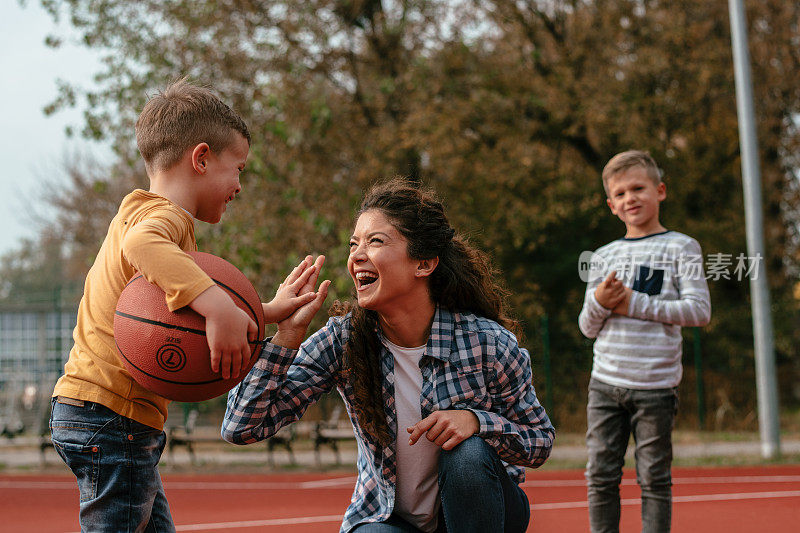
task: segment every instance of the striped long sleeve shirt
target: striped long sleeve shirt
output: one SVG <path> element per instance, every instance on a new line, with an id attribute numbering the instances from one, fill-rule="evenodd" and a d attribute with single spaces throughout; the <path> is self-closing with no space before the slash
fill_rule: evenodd
<path id="1" fill-rule="evenodd" d="M 610 385 L 634 389 L 672 388 L 678 385 L 682 376 L 682 345 L 681 326 L 704 326 L 709 322 L 711 311 L 709 292 L 703 269 L 701 248 L 697 241 L 683 234 L 671 230 L 639 238 L 616 240 L 596 250 L 593 257 L 582 310 L 579 317 L 579 326 L 585 337 L 594 338 L 592 377 Z M 614 314 L 599 304 L 595 296 L 595 290 L 611 271 L 617 271 L 617 278 L 633 290 L 627 316 Z"/>
<path id="2" fill-rule="evenodd" d="M 519 347 L 513 334 L 493 321 L 470 314 L 454 313 L 437 307 L 425 353 L 420 363 L 423 381 L 420 399 L 423 419 L 438 409 L 469 409 L 477 416 L 480 426 L 478 434 L 497 451 L 512 479 L 521 483 L 525 476 L 525 466 L 539 467 L 549 456 L 555 433 L 548 417 L 535 395 L 529 353 Z M 350 331 L 350 315 L 331 318 L 326 325 L 303 343 L 299 351 L 286 349 L 268 342 L 255 366 L 240 384 L 230 392 L 222 430 L 223 439 L 233 443 L 246 444 L 268 438 L 282 427 L 299 419 L 308 407 L 335 386 L 343 399 L 355 431 L 358 446 L 357 479 L 351 503 L 344 515 L 341 532 L 347 532 L 360 523 L 386 521 L 393 511 L 396 485 L 396 462 L 394 444 L 384 447 L 362 430 L 352 408 L 353 388 L 342 376 L 342 352 Z M 394 359 L 384 345 L 379 356 L 383 376 L 382 389 L 388 426 L 394 443 L 398 434 L 394 392 Z"/>

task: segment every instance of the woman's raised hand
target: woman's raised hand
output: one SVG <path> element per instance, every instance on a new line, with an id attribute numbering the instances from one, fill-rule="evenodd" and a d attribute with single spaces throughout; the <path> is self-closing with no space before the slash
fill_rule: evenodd
<path id="1" fill-rule="evenodd" d="M 307 328 L 315 314 L 318 312 L 327 296 L 330 280 L 325 280 L 320 284 L 319 289 L 314 291 L 325 257 L 320 254 L 314 262 L 309 255 L 291 272 L 280 286 L 276 294 L 276 298 L 270 305 L 280 296 L 285 301 L 297 302 L 296 306 L 288 305 L 289 314 L 277 321 L 278 331 L 271 341 L 275 344 L 294 349 L 298 349 L 305 336 Z"/>
<path id="2" fill-rule="evenodd" d="M 262 303 L 263 312 L 266 323 L 277 323 L 285 319 L 298 309 L 313 300 L 315 296 L 313 288 L 319 274 L 319 270 L 324 260 L 324 256 L 319 256 L 315 262 L 310 254 L 295 267 L 280 285 L 273 299 L 268 303 Z"/>

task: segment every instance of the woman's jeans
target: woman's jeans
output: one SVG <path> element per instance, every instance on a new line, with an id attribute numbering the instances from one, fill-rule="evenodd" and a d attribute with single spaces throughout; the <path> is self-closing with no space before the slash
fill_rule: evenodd
<path id="1" fill-rule="evenodd" d="M 63 399 L 53 401 L 50 422 L 51 438 L 57 452 L 76 476 L 80 494 L 80 524 L 82 532 L 174 532 L 175 530 L 158 469 L 158 465 L 166 440 L 164 432 L 122 416 L 97 403 Z"/>
<path id="2" fill-rule="evenodd" d="M 589 455 L 586 472 L 591 532 L 596 533 L 619 532 L 620 500 L 619 489 L 626 450 L 631 433 L 634 438 L 637 481 L 641 489 L 642 511 L 642 531 L 647 533 L 668 532 L 671 526 L 671 471 L 672 451 L 671 434 L 677 407 L 677 388 L 638 390 L 617 387 L 592 379 L 589 386 L 587 446 Z"/>
<path id="3" fill-rule="evenodd" d="M 526 530 L 530 519 L 530 508 L 527 496 L 522 490 L 508 475 L 496 451 L 480 437 L 472 436 L 451 450 L 441 450 L 439 464 L 439 488 L 442 505 L 437 532 L 464 533 L 521 533 Z M 359 525 L 354 529 L 358 533 L 394 533 L 417 532 L 418 530 L 397 516 L 393 514 L 386 522 Z"/>

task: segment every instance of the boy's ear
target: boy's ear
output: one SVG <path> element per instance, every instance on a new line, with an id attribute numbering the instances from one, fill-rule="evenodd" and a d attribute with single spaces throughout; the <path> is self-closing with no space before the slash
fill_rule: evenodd
<path id="1" fill-rule="evenodd" d="M 666 184 L 662 182 L 657 186 L 657 197 L 659 201 L 662 201 L 666 199 Z"/>
<path id="2" fill-rule="evenodd" d="M 203 174 L 207 171 L 208 159 L 211 151 L 208 144 L 203 142 L 197 145 L 192 149 L 191 156 L 191 163 L 194 170 L 199 174 Z"/>
<path id="3" fill-rule="evenodd" d="M 415 274 L 416 277 L 425 277 L 430 276 L 438 265 L 439 260 L 438 256 L 430 259 L 424 259 L 419 261 Z"/>
<path id="4" fill-rule="evenodd" d="M 607 204 L 611 211 L 613 215 L 617 215 L 617 213 L 610 198 L 607 198 L 606 200 Z"/>

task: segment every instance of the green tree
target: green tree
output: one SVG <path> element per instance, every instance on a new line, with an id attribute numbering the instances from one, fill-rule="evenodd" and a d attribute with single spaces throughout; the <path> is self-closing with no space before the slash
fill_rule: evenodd
<path id="1" fill-rule="evenodd" d="M 241 196 L 231 207 L 223 224 L 200 228 L 201 248 L 228 258 L 243 269 L 266 299 L 290 266 L 308 251 L 325 251 L 336 297 L 346 297 L 351 287 L 344 268 L 353 210 L 364 187 L 377 179 L 402 174 L 433 185 L 444 198 L 454 224 L 495 257 L 504 274 L 540 376 L 539 318 L 548 314 L 553 347 L 555 419 L 573 428 L 582 424 L 585 385 L 591 362 L 591 345 L 575 327 L 584 289 L 576 273 L 577 256 L 623 234 L 622 225 L 608 212 L 599 176 L 603 164 L 616 152 L 634 147 L 648 149 L 664 169 L 669 194 L 662 213 L 665 225 L 698 238 L 707 253 L 737 254 L 745 250 L 734 87 L 726 2 L 681 0 L 430 0 L 196 1 L 42 0 L 55 16 L 67 16 L 88 46 L 104 51 L 106 68 L 97 75 L 98 89 L 87 91 L 64 83 L 50 110 L 76 104 L 86 108 L 85 135 L 110 139 L 120 160 L 106 179 L 93 177 L 68 188 L 58 204 L 65 221 L 62 238 L 77 244 L 67 250 L 86 265 L 103 234 L 93 223 L 109 217 L 122 190 L 143 179 L 133 140 L 133 123 L 149 92 L 184 74 L 213 87 L 245 117 L 253 133 L 252 153 Z M 764 188 L 769 273 L 775 300 L 776 341 L 783 379 L 797 379 L 797 300 L 791 295 L 798 263 L 797 194 L 798 114 L 800 110 L 800 6 L 790 2 L 766 0 L 748 4 Z M 755 405 L 747 284 L 734 279 L 711 282 L 714 319 L 703 335 L 711 383 L 745 413 Z M 107 201 L 103 216 L 93 216 L 84 200 L 89 189 Z M 709 397 L 712 407 L 724 399 Z"/>

